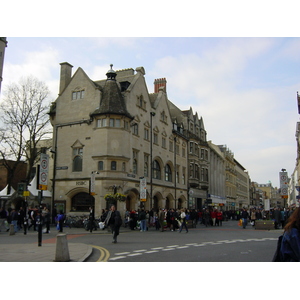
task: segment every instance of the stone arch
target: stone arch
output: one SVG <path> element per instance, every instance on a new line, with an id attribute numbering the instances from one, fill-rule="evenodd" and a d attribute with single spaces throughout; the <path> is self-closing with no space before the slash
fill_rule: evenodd
<path id="1" fill-rule="evenodd" d="M 125 204 L 126 210 L 132 211 L 130 210 L 137 210 L 139 204 L 139 200 L 138 195 L 139 197 L 139 192 L 136 188 L 132 188 L 125 191 L 125 194 L 127 197 L 125 201 Z"/>
<path id="2" fill-rule="evenodd" d="M 174 208 L 175 208 L 175 204 L 174 197 L 171 193 L 169 193 L 166 198 L 165 208 L 167 209 Z"/>

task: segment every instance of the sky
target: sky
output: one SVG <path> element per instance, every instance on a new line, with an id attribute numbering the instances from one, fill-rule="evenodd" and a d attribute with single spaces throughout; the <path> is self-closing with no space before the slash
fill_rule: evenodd
<path id="1" fill-rule="evenodd" d="M 0 19 L 8 30 L 4 31 L 1 36 L 7 36 L 8 44 L 5 54 L 1 101 L 5 87 L 12 82 L 17 82 L 23 76 L 33 75 L 47 84 L 51 92 L 50 101 L 54 101 L 58 96 L 60 62 L 68 62 L 73 65 L 73 75 L 80 66 L 93 81 L 104 79 L 112 63 L 115 70 L 144 66 L 146 72 L 145 79 L 150 93 L 154 91 L 153 85 L 154 79 L 165 77 L 167 81 L 167 92 L 169 100 L 182 110 L 192 109 L 198 116 L 203 118 L 208 140 L 218 145 L 226 145 L 234 154 L 235 159 L 248 171 L 252 181 L 279 186 L 279 173 L 283 167 L 290 176 L 294 169 L 297 155 L 295 133 L 298 120 L 297 92 L 300 88 L 300 40 L 297 36 L 297 10 L 293 8 L 296 1 L 288 0 L 283 8 L 281 2 L 259 1 L 243 2 L 243 6 L 237 1 L 211 1 L 199 7 L 199 0 L 195 10 L 191 5 L 194 1 L 187 0 L 184 6 L 178 7 L 174 4 L 171 14 L 168 2 L 145 2 L 144 7 L 137 6 L 140 2 L 132 0 L 125 2 L 120 1 L 97 4 L 93 3 L 93 10 L 87 5 L 92 1 L 86 0 L 86 5 L 80 8 L 80 21 L 78 21 L 77 7 L 66 6 L 68 1 L 53 1 L 52 5 L 47 7 L 47 14 L 39 14 L 34 11 L 24 14 L 24 10 L 29 8 L 19 1 L 19 11 L 13 10 L 15 3 L 6 3 L 7 8 L 15 13 L 13 18 L 7 13 Z M 129 4 L 136 4 L 137 11 L 126 10 Z M 233 4 L 236 9 L 228 14 Z M 37 6 L 38 1 L 29 1 Z M 17 26 L 15 20 L 21 20 Z"/>

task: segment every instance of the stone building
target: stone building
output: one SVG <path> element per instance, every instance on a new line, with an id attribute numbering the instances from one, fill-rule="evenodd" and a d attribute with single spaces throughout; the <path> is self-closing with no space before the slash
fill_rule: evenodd
<path id="1" fill-rule="evenodd" d="M 237 207 L 240 209 L 245 208 L 243 207 L 249 208 L 250 206 L 250 180 L 249 175 L 245 168 L 235 159 L 234 160 L 235 164 L 236 178 L 236 199 Z"/>
<path id="2" fill-rule="evenodd" d="M 63 204 L 67 213 L 80 213 L 88 210 L 89 205 L 95 206 L 95 212 L 97 216 L 111 202 L 115 202 L 120 211 L 136 209 L 142 206 L 147 209 L 164 207 L 169 208 L 188 207 L 188 186 L 193 192 L 190 202 L 193 207 L 208 193 L 208 149 L 203 121 L 189 112 L 182 111 L 168 100 L 165 77 L 154 81 L 154 93 L 149 93 L 145 80 L 145 71 L 143 67 L 114 71 L 112 65 L 104 80 L 92 81 L 80 67 L 72 76 L 72 65 L 66 62 L 61 64 L 59 95 L 51 107 L 49 113 L 53 131 L 54 173 L 53 171 L 53 204 Z M 146 179 L 146 201 L 140 201 L 142 181 Z M 116 193 L 125 201 L 117 201 Z M 188 161 L 193 167 L 192 172 L 188 168 Z"/>
<path id="3" fill-rule="evenodd" d="M 209 181 L 209 193 L 208 198 L 211 199 L 211 205 L 215 207 L 221 207 L 225 209 L 231 209 L 230 204 L 226 202 L 225 169 L 225 158 L 224 154 L 217 145 L 213 144 L 212 141 L 209 141 L 210 153 L 209 176 L 210 174 Z"/>
<path id="4" fill-rule="evenodd" d="M 220 145 L 217 147 L 219 147 L 224 156 L 225 162 L 225 180 L 226 196 L 226 200 L 228 208 L 234 209 L 239 209 L 237 201 L 237 192 L 236 188 L 237 176 L 236 165 L 233 152 L 225 145 Z"/>

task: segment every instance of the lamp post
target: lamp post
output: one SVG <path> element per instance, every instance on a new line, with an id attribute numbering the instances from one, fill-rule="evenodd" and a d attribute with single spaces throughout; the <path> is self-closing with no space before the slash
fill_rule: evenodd
<path id="1" fill-rule="evenodd" d="M 151 129 L 150 146 L 150 165 L 151 163 L 150 172 L 150 211 L 152 208 L 152 200 L 153 194 L 152 196 L 153 190 L 153 183 L 152 179 L 153 175 L 153 141 L 153 123 L 152 119 L 154 115 L 155 117 L 155 112 L 150 112 L 150 125 Z"/>
<path id="2" fill-rule="evenodd" d="M 176 158 L 176 145 L 177 139 L 178 138 L 174 137 L 174 161 L 175 177 L 175 186 L 174 184 L 175 190 L 175 210 L 177 209 L 176 205 L 176 201 L 177 197 L 176 199 L 177 195 L 176 197 L 177 185 L 177 173 Z"/>

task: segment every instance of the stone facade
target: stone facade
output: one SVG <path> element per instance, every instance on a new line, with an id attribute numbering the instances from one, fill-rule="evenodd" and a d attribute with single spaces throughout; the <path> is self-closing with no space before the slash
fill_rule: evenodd
<path id="1" fill-rule="evenodd" d="M 68 63 L 62 63 L 59 96 L 52 105 L 49 113 L 53 131 L 54 168 L 54 204 L 63 203 L 66 213 L 79 214 L 87 210 L 89 205 L 95 205 L 95 214 L 99 215 L 109 204 L 105 197 L 108 193 L 113 195 L 117 192 L 125 196 L 125 202 L 116 201 L 117 207 L 120 211 L 136 209 L 142 206 L 148 209 L 189 207 L 194 208 L 206 198 L 209 184 L 208 171 L 209 150 L 206 140 L 206 134 L 202 120 L 190 110 L 186 112 L 179 109 L 168 99 L 166 91 L 166 80 L 155 80 L 154 85 L 154 93 L 149 93 L 145 80 L 145 71 L 143 67 L 115 71 L 111 68 L 107 73 L 107 80 L 92 81 L 80 67 L 72 77 L 72 66 Z M 140 180 L 146 178 L 146 201 L 140 202 Z M 192 171 L 187 167 L 193 165 Z M 151 160 L 154 166 L 151 170 Z"/>

